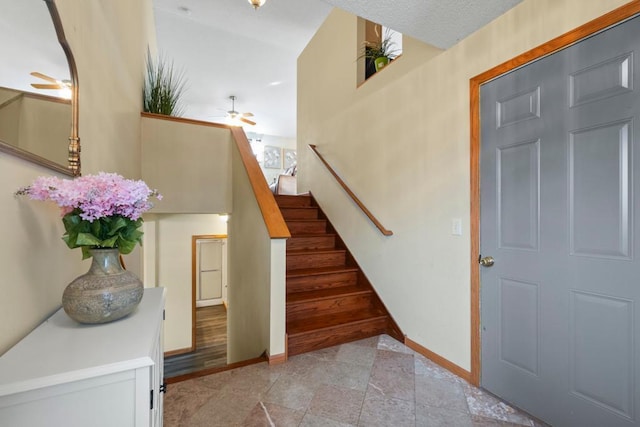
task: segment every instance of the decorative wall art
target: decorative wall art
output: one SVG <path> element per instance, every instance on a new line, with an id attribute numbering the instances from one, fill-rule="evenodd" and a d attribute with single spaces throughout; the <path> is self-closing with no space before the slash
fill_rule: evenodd
<path id="1" fill-rule="evenodd" d="M 295 149 L 284 149 L 284 169 L 287 169 L 297 164 L 297 153 Z"/>
<path id="2" fill-rule="evenodd" d="M 281 169 L 282 167 L 282 151 L 281 147 L 271 146 L 265 146 L 264 151 L 264 168 Z"/>

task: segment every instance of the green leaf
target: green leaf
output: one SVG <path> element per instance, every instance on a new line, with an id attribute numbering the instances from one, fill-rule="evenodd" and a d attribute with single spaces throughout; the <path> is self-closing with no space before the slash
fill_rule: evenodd
<path id="1" fill-rule="evenodd" d="M 79 246 L 99 246 L 101 242 L 102 241 L 92 234 L 81 232 L 83 233 L 78 233 L 76 244 Z"/>
<path id="2" fill-rule="evenodd" d="M 128 254 L 133 251 L 135 247 L 137 242 L 135 241 L 127 240 L 120 238 L 118 241 L 118 248 L 120 253 L 124 254 Z"/>
<path id="3" fill-rule="evenodd" d="M 138 243 L 142 244 L 142 238 L 143 234 L 139 229 L 143 223 L 142 217 L 134 221 L 128 218 L 120 216 L 105 217 L 90 222 L 81 218 L 79 208 L 65 215 L 62 218 L 66 233 L 61 237 L 70 249 L 81 247 L 84 260 L 91 257 L 89 249 L 96 247 L 113 248 L 118 248 L 121 254 L 126 254 L 132 252 Z"/>
<path id="4" fill-rule="evenodd" d="M 136 229 L 135 229 L 128 235 L 128 239 L 131 240 L 133 240 L 137 242 L 141 242 L 142 238 L 142 237 L 144 233 Z"/>
<path id="5" fill-rule="evenodd" d="M 86 246 L 82 246 L 81 248 L 82 252 L 82 258 L 83 260 L 91 257 L 90 248 Z"/>
<path id="6" fill-rule="evenodd" d="M 68 234 L 64 235 L 63 235 L 62 239 L 67 245 L 70 249 L 73 249 L 79 246 L 76 244 L 77 234 L 71 236 Z"/>
<path id="7" fill-rule="evenodd" d="M 132 222 L 129 220 L 123 217 L 119 216 L 114 220 L 113 219 L 109 225 L 109 229 L 108 234 L 109 236 L 113 236 L 117 234 L 120 230 L 127 227 L 128 226 L 128 222 Z"/>
<path id="8" fill-rule="evenodd" d="M 119 236 L 115 235 L 117 236 L 113 236 L 108 239 L 103 240 L 97 245 L 104 248 L 112 248 L 117 247 L 116 243 L 118 239 Z"/>

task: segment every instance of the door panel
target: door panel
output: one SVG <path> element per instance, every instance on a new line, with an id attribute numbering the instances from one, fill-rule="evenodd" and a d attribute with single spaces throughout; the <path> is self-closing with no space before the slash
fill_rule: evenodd
<path id="1" fill-rule="evenodd" d="M 501 360 L 520 368 L 533 375 L 538 375 L 539 353 L 539 284 L 503 278 L 500 281 L 500 356 Z"/>
<path id="2" fill-rule="evenodd" d="M 569 185 L 571 254 L 578 256 L 592 256 L 622 258 L 630 259 L 630 208 L 631 173 L 630 166 L 630 120 L 621 122 L 604 124 L 590 129 L 571 132 L 569 136 Z M 593 212 L 601 212 L 595 216 Z"/>
<path id="3" fill-rule="evenodd" d="M 197 274 L 196 288 L 198 301 L 206 301 L 216 304 L 221 304 L 223 296 L 223 248 L 224 242 L 220 239 L 198 239 L 196 242 L 197 252 L 196 256 Z"/>
<path id="4" fill-rule="evenodd" d="M 571 341 L 570 356 L 574 361 L 570 376 L 570 389 L 573 394 L 611 411 L 630 418 L 633 414 L 633 339 L 632 334 L 633 328 L 632 301 L 581 292 L 573 291 L 571 295 Z M 603 364 L 606 359 L 609 363 Z"/>
<path id="5" fill-rule="evenodd" d="M 635 236 L 640 212 L 640 175 L 636 170 L 640 160 L 640 99 L 638 92 L 640 18 L 635 18 L 483 85 L 480 94 L 481 124 L 481 256 L 494 256 L 495 266 L 481 268 L 481 386 L 555 426 L 638 426 L 640 411 L 640 315 L 636 312 L 640 297 L 640 240 Z"/>
<path id="6" fill-rule="evenodd" d="M 504 248 L 538 250 L 538 240 L 539 170 L 539 140 L 536 140 L 498 148 L 497 157 L 498 228 L 500 247 Z"/>

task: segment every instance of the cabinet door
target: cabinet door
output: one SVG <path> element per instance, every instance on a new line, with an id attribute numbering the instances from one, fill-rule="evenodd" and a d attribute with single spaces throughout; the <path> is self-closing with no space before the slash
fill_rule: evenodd
<path id="1" fill-rule="evenodd" d="M 152 355 L 154 363 L 151 367 L 150 384 L 151 393 L 153 393 L 153 407 L 151 411 L 150 422 L 150 427 L 162 427 L 163 423 L 163 399 L 164 395 L 163 388 L 164 381 L 163 338 L 163 322 L 161 318 L 160 323 L 160 329 Z"/>

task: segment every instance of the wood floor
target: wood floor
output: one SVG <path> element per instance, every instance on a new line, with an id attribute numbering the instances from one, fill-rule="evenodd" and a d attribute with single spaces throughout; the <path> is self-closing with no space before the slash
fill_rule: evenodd
<path id="1" fill-rule="evenodd" d="M 201 370 L 227 366 L 227 316 L 225 307 L 221 305 L 215 306 L 196 308 L 196 351 L 191 353 L 183 354 L 166 358 L 164 365 L 164 374 L 165 378 L 170 378 L 193 373 Z"/>

